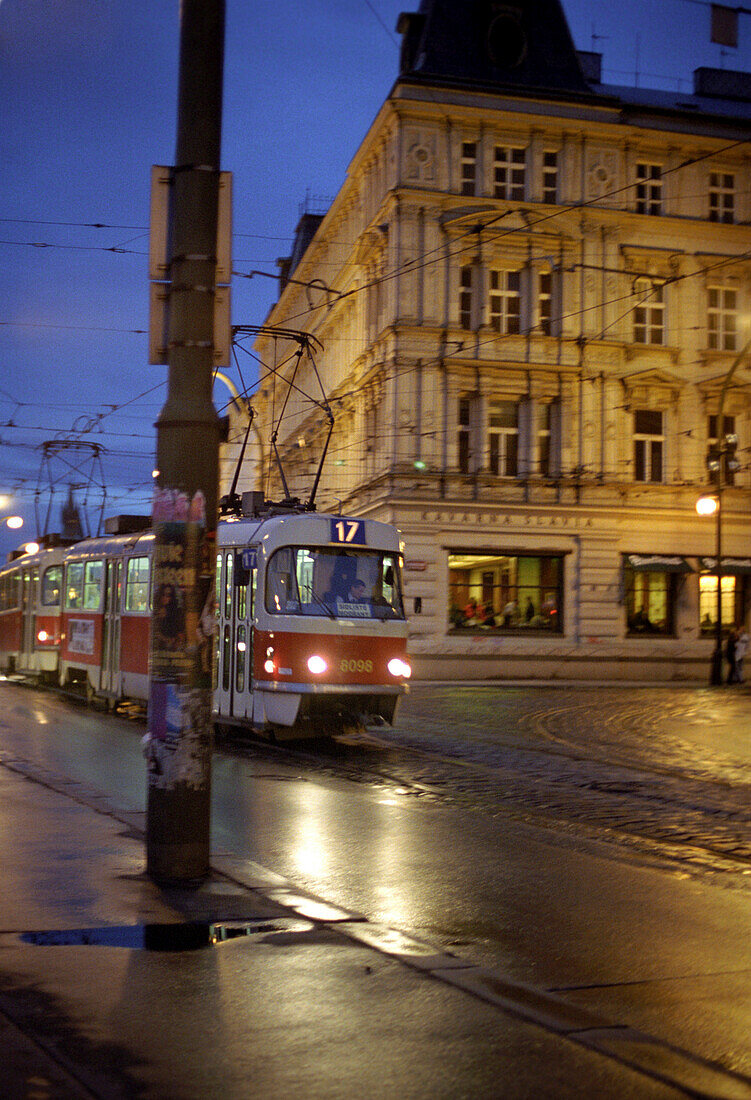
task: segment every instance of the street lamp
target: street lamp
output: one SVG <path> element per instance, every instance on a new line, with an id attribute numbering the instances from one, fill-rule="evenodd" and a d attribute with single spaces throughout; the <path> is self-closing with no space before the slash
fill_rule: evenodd
<path id="1" fill-rule="evenodd" d="M 715 644 L 710 667 L 710 684 L 715 685 L 723 684 L 722 671 L 723 667 L 722 654 L 722 495 L 726 472 L 736 470 L 739 465 L 735 457 L 738 440 L 736 434 L 724 432 L 724 403 L 729 384 L 736 370 L 751 351 L 751 338 L 749 338 L 732 363 L 724 379 L 719 398 L 716 422 L 716 446 L 710 448 L 707 458 L 707 467 L 715 489 L 713 494 L 700 498 L 695 507 L 700 515 L 716 515 L 716 578 L 717 582 L 716 605 Z"/>
<path id="2" fill-rule="evenodd" d="M 696 503 L 696 510 L 699 515 L 706 516 L 716 515 L 716 583 L 715 646 L 712 654 L 710 670 L 710 684 L 719 685 L 723 684 L 722 635 L 722 522 L 721 487 L 722 474 L 718 471 L 717 495 L 700 497 Z"/>

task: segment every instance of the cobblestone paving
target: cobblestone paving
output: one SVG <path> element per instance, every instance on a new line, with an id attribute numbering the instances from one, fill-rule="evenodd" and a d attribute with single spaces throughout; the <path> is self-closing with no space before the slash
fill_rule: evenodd
<path id="1" fill-rule="evenodd" d="M 751 886 L 751 693 L 744 689 L 531 687 L 418 685 L 405 703 L 397 726 L 349 738 L 329 753 L 322 749 L 317 762 L 361 781 L 366 773 L 420 796 L 491 814 L 512 813 L 537 824 L 622 845 L 651 858 L 679 863 L 686 872 L 747 875 L 742 883 Z"/>

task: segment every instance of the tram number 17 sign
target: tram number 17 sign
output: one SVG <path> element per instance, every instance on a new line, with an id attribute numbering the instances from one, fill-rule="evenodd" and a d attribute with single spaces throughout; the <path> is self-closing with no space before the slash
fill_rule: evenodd
<path id="1" fill-rule="evenodd" d="M 336 520 L 332 519 L 331 522 L 331 543 L 362 545 L 366 545 L 365 530 L 365 524 L 363 520 L 343 519 Z"/>

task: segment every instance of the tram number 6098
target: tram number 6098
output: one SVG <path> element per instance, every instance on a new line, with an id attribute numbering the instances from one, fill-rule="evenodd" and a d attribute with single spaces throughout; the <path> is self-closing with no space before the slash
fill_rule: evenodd
<path id="1" fill-rule="evenodd" d="M 372 660 L 358 659 L 342 659 L 340 665 L 340 671 L 345 672 L 373 672 L 373 664 Z"/>

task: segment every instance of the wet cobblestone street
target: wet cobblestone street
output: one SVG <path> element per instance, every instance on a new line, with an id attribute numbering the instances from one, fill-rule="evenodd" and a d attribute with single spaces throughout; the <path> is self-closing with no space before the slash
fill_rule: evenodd
<path id="1" fill-rule="evenodd" d="M 751 885 L 751 694 L 745 689 L 634 687 L 522 687 L 498 685 L 422 685 L 415 685 L 403 705 L 397 726 L 352 737 L 317 755 L 318 763 L 362 780 L 364 771 L 407 795 L 452 803 L 466 809 L 494 815 L 508 813 L 546 827 L 615 844 L 643 858 L 679 865 L 687 873 L 732 876 L 733 883 Z"/>

